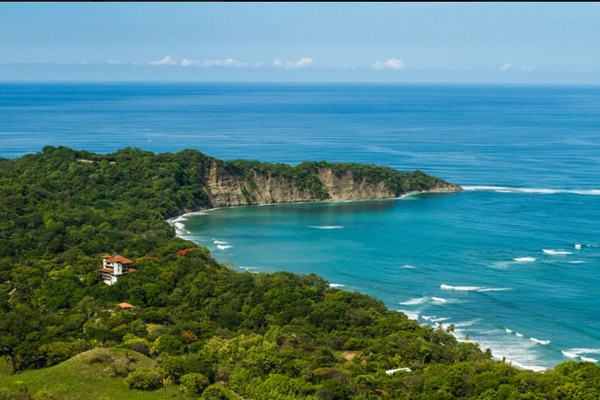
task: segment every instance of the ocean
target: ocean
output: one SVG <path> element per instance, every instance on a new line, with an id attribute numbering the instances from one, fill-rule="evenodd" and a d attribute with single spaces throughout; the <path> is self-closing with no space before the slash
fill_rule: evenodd
<path id="1" fill-rule="evenodd" d="M 598 361 L 600 349 L 600 86 L 399 85 L 367 84 L 230 84 L 0 84 L 0 157 L 12 158 L 38 151 L 45 145 L 62 145 L 104 153 L 131 146 L 162 153 L 192 148 L 222 159 L 240 158 L 293 163 L 309 160 L 348 161 L 382 164 L 402 170 L 420 169 L 465 187 L 464 193 L 412 196 L 397 200 L 278 205 L 218 209 L 179 220 L 179 234 L 209 248 L 217 258 L 237 269 L 255 272 L 284 270 L 299 273 L 317 273 L 339 288 L 366 293 L 383 301 L 390 309 L 401 310 L 424 324 L 453 326 L 458 339 L 474 341 L 518 366 L 541 371 L 565 360 Z"/>

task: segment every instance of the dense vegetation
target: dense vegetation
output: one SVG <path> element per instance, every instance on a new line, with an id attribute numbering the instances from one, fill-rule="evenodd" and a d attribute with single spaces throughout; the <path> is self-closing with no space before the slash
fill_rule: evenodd
<path id="1" fill-rule="evenodd" d="M 214 160 L 196 151 L 157 155 L 132 148 L 101 156 L 64 148 L 45 147 L 42 153 L 13 160 L 0 160 L 0 354 L 12 375 L 0 376 L 0 399 L 89 398 L 100 386 L 128 392 L 130 398 L 176 398 L 281 400 L 302 399 L 600 399 L 600 368 L 590 363 L 567 362 L 545 373 L 524 372 L 496 360 L 473 344 L 457 342 L 449 332 L 420 326 L 401 313 L 387 310 L 382 303 L 364 295 L 332 289 L 319 276 L 299 276 L 287 273 L 255 274 L 234 272 L 215 261 L 205 249 L 175 237 L 166 219 L 182 211 L 210 206 L 203 184 L 207 166 Z M 370 180 L 386 179 L 405 191 L 425 186 L 433 179 L 421 173 L 395 175 L 391 170 L 352 164 L 327 164 L 341 174 L 349 169 Z M 314 178 L 315 162 L 295 167 L 240 161 L 221 164 L 244 175 L 253 170 L 286 175 L 319 192 Z M 110 287 L 101 283 L 98 267 L 103 253 L 119 253 L 135 260 L 137 271 Z M 88 368 L 103 374 L 108 381 L 87 380 L 82 372 Z M 125 301 L 136 305 L 135 311 L 117 310 L 113 305 Z M 99 354 L 97 348 L 113 348 L 112 357 Z M 181 257 L 174 252 L 186 248 L 194 248 Z M 408 368 L 388 375 L 385 370 Z M 80 376 L 79 385 L 66 386 Z M 61 376 L 72 377 L 59 386 Z"/>
<path id="2" fill-rule="evenodd" d="M 265 174 L 272 176 L 282 177 L 291 182 L 301 189 L 308 189 L 316 199 L 324 200 L 328 199 L 328 193 L 318 178 L 318 170 L 323 169 L 331 169 L 335 175 L 342 176 L 350 172 L 355 180 L 359 182 L 363 180 L 369 183 L 376 183 L 383 182 L 397 196 L 408 192 L 429 190 L 441 184 L 446 186 L 448 183 L 419 171 L 415 171 L 408 173 L 403 173 L 391 168 L 366 164 L 349 163 L 305 162 L 296 166 L 281 163 L 271 164 L 257 161 L 237 160 L 225 165 L 229 168 L 244 177 L 251 182 L 254 173 Z"/>

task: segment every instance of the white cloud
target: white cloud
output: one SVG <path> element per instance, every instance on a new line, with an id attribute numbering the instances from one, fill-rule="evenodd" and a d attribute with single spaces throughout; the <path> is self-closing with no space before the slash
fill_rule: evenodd
<path id="1" fill-rule="evenodd" d="M 148 64 L 152 65 L 176 65 L 177 63 L 172 57 L 168 56 L 167 56 L 159 60 L 153 61 L 152 61 Z"/>
<path id="2" fill-rule="evenodd" d="M 183 58 L 181 61 L 181 66 L 190 66 L 194 64 L 194 61 L 190 59 L 186 58 Z"/>
<path id="3" fill-rule="evenodd" d="M 190 66 L 209 67 L 233 67 L 238 68 L 259 67 L 263 65 L 262 62 L 249 62 L 236 60 L 232 58 L 209 60 L 196 60 L 185 58 L 183 58 L 180 63 L 180 65 L 186 67 Z"/>
<path id="4" fill-rule="evenodd" d="M 393 70 L 401 70 L 406 68 L 406 63 L 403 61 L 399 59 L 392 58 L 385 61 L 377 61 L 373 63 L 372 68 L 376 70 L 382 70 L 386 69 Z"/>
<path id="5" fill-rule="evenodd" d="M 295 63 L 295 67 L 298 68 L 302 68 L 310 66 L 314 64 L 314 60 L 311 58 L 302 58 Z"/>
<path id="6" fill-rule="evenodd" d="M 517 71 L 530 72 L 534 70 L 535 70 L 535 66 L 525 65 L 521 65 L 519 66 L 514 64 L 510 62 L 506 62 L 508 63 L 504 63 L 500 68 L 500 71 Z"/>
<path id="7" fill-rule="evenodd" d="M 315 60 L 309 57 L 305 57 L 300 59 L 296 61 L 290 61 L 284 62 L 279 59 L 273 59 L 272 66 L 276 68 L 295 69 L 299 69 L 309 67 L 315 64 Z"/>

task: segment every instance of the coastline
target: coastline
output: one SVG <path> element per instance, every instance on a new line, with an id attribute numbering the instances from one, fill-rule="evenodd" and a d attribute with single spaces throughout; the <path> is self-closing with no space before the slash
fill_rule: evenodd
<path id="1" fill-rule="evenodd" d="M 396 197 L 382 198 L 370 198 L 350 200 L 323 200 L 301 201 L 274 202 L 272 203 L 261 203 L 238 205 L 221 206 L 200 208 L 195 210 L 187 211 L 167 219 L 166 222 L 173 226 L 178 222 L 185 221 L 188 217 L 201 214 L 219 209 L 244 207 L 261 206 L 274 206 L 288 204 L 302 204 L 325 203 L 343 203 L 356 202 L 379 201 L 394 201 L 403 199 L 409 197 L 426 194 L 443 194 L 458 193 L 464 189 L 460 186 L 460 190 L 452 190 L 438 189 L 423 191 L 414 191 L 408 192 Z M 176 230 L 176 237 L 184 238 L 177 234 L 177 228 Z"/>
<path id="2" fill-rule="evenodd" d="M 203 215 L 212 211 L 225 208 L 233 208 L 253 206 L 273 206 L 285 204 L 335 203 L 363 202 L 370 201 L 394 201 L 420 195 L 433 194 L 455 193 L 460 191 L 446 190 L 429 190 L 427 191 L 414 191 L 405 193 L 400 196 L 387 198 L 370 198 L 354 200 L 325 200 L 303 201 L 295 201 L 275 203 L 265 203 L 212 207 L 208 207 L 186 212 L 167 219 L 167 222 L 174 227 L 176 236 L 186 240 L 191 240 L 186 237 L 185 222 L 189 217 L 196 215 Z M 502 356 L 497 356 L 492 350 L 492 359 L 499 361 L 504 360 L 506 363 L 518 369 L 536 371 L 543 371 L 549 368 L 536 365 L 524 365 L 518 362 Z M 389 309 L 405 313 L 407 317 L 416 321 L 422 326 L 429 326 L 435 329 L 437 325 L 422 321 L 417 317 L 411 316 L 403 310 L 391 308 Z M 481 346 L 482 344 L 471 339 L 463 338 L 456 332 L 451 332 L 457 341 L 476 343 Z M 442 328 L 447 328 L 447 324 L 442 323 L 438 325 Z M 331 288 L 337 288 L 344 287 L 335 284 Z"/>

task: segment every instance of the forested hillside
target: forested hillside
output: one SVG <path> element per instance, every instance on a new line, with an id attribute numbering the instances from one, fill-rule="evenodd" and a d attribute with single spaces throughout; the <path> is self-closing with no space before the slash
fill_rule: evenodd
<path id="1" fill-rule="evenodd" d="M 168 398 L 287 400 L 296 399 L 600 399 L 600 367 L 587 363 L 567 362 L 545 373 L 523 372 L 492 358 L 474 344 L 458 342 L 449 332 L 422 326 L 367 296 L 331 288 L 319 276 L 299 276 L 287 273 L 253 274 L 236 272 L 216 262 L 205 249 L 177 238 L 166 219 L 182 212 L 209 207 L 226 198 L 224 181 L 239 190 L 245 203 L 254 203 L 266 193 L 261 183 L 289 183 L 299 193 L 321 201 L 345 193 L 342 183 L 394 197 L 410 191 L 460 190 L 454 186 L 420 172 L 402 173 L 386 168 L 348 164 L 308 163 L 295 167 L 244 161 L 222 162 L 192 150 L 171 154 L 154 154 L 130 148 L 105 156 L 63 148 L 45 147 L 42 153 L 11 160 L 0 160 L 0 356 L 7 366 L 0 370 L 0 399 L 35 399 L 90 398 L 106 384 L 140 399 L 146 391 Z M 120 254 L 135 261 L 136 272 L 120 278 L 114 286 L 103 285 L 99 269 L 102 254 Z M 105 375 L 107 381 L 85 380 L 84 369 Z M 72 388 L 54 373 L 82 377 Z M 74 360 L 70 357 L 98 348 L 111 348 L 112 353 L 90 353 Z M 125 301 L 135 306 L 134 310 L 120 310 L 114 305 Z M 270 200 L 285 199 L 274 193 L 268 185 Z"/>

